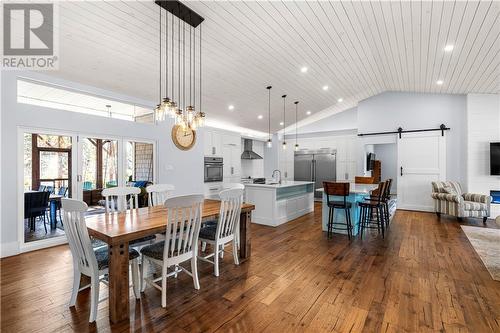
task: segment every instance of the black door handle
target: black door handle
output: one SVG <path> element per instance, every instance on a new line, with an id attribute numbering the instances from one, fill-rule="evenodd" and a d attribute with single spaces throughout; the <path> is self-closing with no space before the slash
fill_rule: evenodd
<path id="1" fill-rule="evenodd" d="M 401 165 L 400 170 L 400 176 L 403 176 L 403 168 Z"/>

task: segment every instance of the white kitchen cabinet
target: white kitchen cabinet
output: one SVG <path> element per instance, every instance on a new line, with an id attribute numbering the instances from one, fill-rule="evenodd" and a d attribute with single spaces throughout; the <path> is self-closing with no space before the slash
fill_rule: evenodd
<path id="1" fill-rule="evenodd" d="M 233 183 L 241 181 L 241 136 L 237 135 L 231 135 L 227 134 L 223 136 L 222 154 L 224 166 L 223 167 L 223 175 L 224 183 Z"/>
<path id="2" fill-rule="evenodd" d="M 223 144 L 223 164 L 224 162 L 223 171 L 223 176 L 225 180 L 230 178 L 234 179 L 237 178 L 237 179 L 241 178 L 241 145 L 231 145 Z"/>
<path id="3" fill-rule="evenodd" d="M 204 155 L 206 156 L 217 157 L 221 157 L 223 153 L 222 150 L 222 143 L 223 139 L 222 136 L 224 135 L 219 132 L 211 130 L 205 130 L 204 133 Z"/>
<path id="4" fill-rule="evenodd" d="M 219 199 L 219 194 L 222 190 L 223 186 L 222 182 L 212 182 L 210 183 L 205 183 L 204 194 L 206 199 Z"/>

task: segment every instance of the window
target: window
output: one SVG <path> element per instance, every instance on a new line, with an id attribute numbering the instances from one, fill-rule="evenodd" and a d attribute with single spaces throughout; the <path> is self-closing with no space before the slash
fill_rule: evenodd
<path id="1" fill-rule="evenodd" d="M 17 102 L 27 104 L 40 106 L 68 111 L 89 114 L 97 116 L 147 123 L 153 123 L 152 109 L 129 103 L 120 102 L 90 94 L 61 87 L 26 79 L 17 79 Z"/>

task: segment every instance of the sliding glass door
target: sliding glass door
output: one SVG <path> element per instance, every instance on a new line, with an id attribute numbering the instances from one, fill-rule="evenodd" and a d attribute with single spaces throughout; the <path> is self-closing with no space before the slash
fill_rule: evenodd
<path id="1" fill-rule="evenodd" d="M 65 235 L 61 215 L 61 198 L 72 197 L 73 193 L 73 183 L 74 136 L 62 134 L 64 133 L 33 131 L 26 130 L 22 132 L 23 178 L 20 196 L 23 208 L 20 212 L 22 218 L 23 244 L 39 241 L 45 241 Z"/>
<path id="2" fill-rule="evenodd" d="M 103 189 L 118 186 L 135 186 L 141 188 L 145 193 L 145 187 L 153 183 L 154 177 L 155 153 L 155 146 L 154 142 L 146 142 L 142 140 L 132 140 L 120 138 L 85 136 L 78 136 L 78 155 L 79 159 L 78 182 L 78 197 L 89 205 L 89 210 L 87 214 L 95 214 L 104 212 L 104 203 L 101 193 Z M 144 201 L 140 202 L 144 205 Z"/>
<path id="3" fill-rule="evenodd" d="M 65 241 L 65 234 L 61 211 L 61 198 L 74 198 L 86 202 L 90 208 L 87 214 L 96 214 L 104 212 L 102 189 L 118 186 L 133 186 L 141 188 L 140 205 L 147 206 L 145 187 L 155 182 L 156 146 L 155 141 L 106 136 L 88 135 L 36 129 L 18 128 L 18 147 L 19 183 L 18 194 L 19 240 L 22 251 L 36 249 L 59 244 Z"/>
<path id="4" fill-rule="evenodd" d="M 104 188 L 115 187 L 119 185 L 119 139 L 98 137 L 78 136 L 79 145 L 78 156 L 80 161 L 78 174 L 79 198 L 89 205 L 89 214 L 104 212 L 101 193 Z"/>

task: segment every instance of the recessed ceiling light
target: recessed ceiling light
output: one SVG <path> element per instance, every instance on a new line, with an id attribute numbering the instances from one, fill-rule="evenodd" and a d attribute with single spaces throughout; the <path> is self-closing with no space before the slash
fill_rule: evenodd
<path id="1" fill-rule="evenodd" d="M 301 68 L 301 72 L 304 73 L 306 73 L 308 71 L 308 67 L 305 67 L 305 66 Z"/>
<path id="2" fill-rule="evenodd" d="M 328 85 L 326 85 L 321 88 L 325 91 L 327 91 L 329 89 Z"/>
<path id="3" fill-rule="evenodd" d="M 263 119 L 263 115 L 258 115 L 258 119 Z"/>
<path id="4" fill-rule="evenodd" d="M 438 85 L 442 85 L 444 83 L 443 80 L 437 80 L 436 83 Z"/>
<path id="5" fill-rule="evenodd" d="M 234 110 L 234 105 L 229 105 L 228 108 L 228 110 Z"/>
<path id="6" fill-rule="evenodd" d="M 339 98 L 338 100 L 339 104 L 341 102 L 343 102 L 343 98 Z"/>
<path id="7" fill-rule="evenodd" d="M 280 122 L 280 125 L 283 126 L 285 124 L 282 122 Z"/>
<path id="8" fill-rule="evenodd" d="M 309 115 L 311 114 L 311 111 L 307 111 L 306 114 Z"/>
<path id="9" fill-rule="evenodd" d="M 454 49 L 454 45 L 450 44 L 449 44 L 445 46 L 444 49 L 445 52 L 450 52 Z"/>

